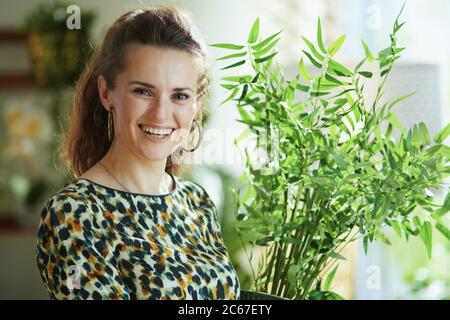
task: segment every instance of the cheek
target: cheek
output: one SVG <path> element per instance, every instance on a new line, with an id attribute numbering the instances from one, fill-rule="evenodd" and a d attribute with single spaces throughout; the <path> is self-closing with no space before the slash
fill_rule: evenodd
<path id="1" fill-rule="evenodd" d="M 132 97 L 125 95 L 117 104 L 116 112 L 117 122 L 118 127 L 128 131 L 128 128 L 132 128 L 136 125 L 136 121 L 142 116 L 141 114 L 146 108 L 141 107 L 138 101 Z"/>
<path id="2" fill-rule="evenodd" d="M 197 111 L 191 106 L 186 106 L 186 108 L 184 108 L 176 113 L 177 122 L 181 128 L 188 130 L 190 127 L 193 119 L 195 115 L 195 111 Z"/>
<path id="3" fill-rule="evenodd" d="M 192 121 L 198 110 L 198 108 L 197 103 L 195 103 L 186 107 L 186 108 L 184 111 L 182 117 L 183 115 L 184 122 L 188 122 L 188 124 Z"/>
<path id="4" fill-rule="evenodd" d="M 175 130 L 172 138 L 174 142 L 178 143 L 188 138 L 194 117 L 197 111 L 196 106 L 192 105 L 187 105 L 174 112 L 176 121 L 179 127 L 177 130 Z"/>

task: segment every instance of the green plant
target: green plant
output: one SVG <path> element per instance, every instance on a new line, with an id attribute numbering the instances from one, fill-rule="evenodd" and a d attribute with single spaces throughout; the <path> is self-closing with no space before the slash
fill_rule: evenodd
<path id="1" fill-rule="evenodd" d="M 91 30 L 97 14 L 94 10 L 82 9 L 66 0 L 57 0 L 50 3 L 41 3 L 32 8 L 26 15 L 24 20 L 19 29 L 27 36 L 32 64 L 32 74 L 35 84 L 51 96 L 51 101 L 48 107 L 49 113 L 56 126 L 56 132 L 53 136 L 49 146 L 52 155 L 60 143 L 63 135 L 61 131 L 67 124 L 65 123 L 68 119 L 66 112 L 67 106 L 71 104 L 73 88 L 82 71 L 93 52 L 93 48 L 90 38 Z M 41 181 L 33 182 L 27 201 L 32 202 L 37 201 L 42 191 L 40 185 Z"/>
<path id="2" fill-rule="evenodd" d="M 33 8 L 27 15 L 24 22 L 20 28 L 22 32 L 27 33 L 32 61 L 33 76 L 37 85 L 42 87 L 57 88 L 61 88 L 67 85 L 71 86 L 74 84 L 91 53 L 91 47 L 89 42 L 90 30 L 96 16 L 92 11 L 84 10 L 80 10 L 79 18 L 80 24 L 78 29 L 69 29 L 67 25 L 67 20 L 71 15 L 67 13 L 67 8 L 71 5 L 66 1 L 56 1 L 50 4 L 41 4 Z"/>
<path id="3" fill-rule="evenodd" d="M 402 281 L 409 290 L 402 293 L 402 297 L 394 297 L 394 299 L 416 299 L 420 300 L 427 299 L 450 299 L 450 275 L 448 271 L 450 267 L 450 241 L 433 226 L 433 257 L 429 258 L 426 250 L 419 248 L 421 239 L 417 238 L 410 239 L 407 243 L 397 236 L 391 236 L 392 246 L 384 246 L 383 252 L 386 256 L 388 263 L 395 265 L 399 275 L 402 277 Z M 449 218 L 445 219 L 448 227 Z"/>
<path id="4" fill-rule="evenodd" d="M 233 189 L 236 211 L 236 227 L 243 242 L 249 243 L 252 249 L 247 255 L 251 261 L 255 245 L 264 250 L 256 274 L 253 269 L 253 284 L 251 289 L 293 299 L 342 299 L 330 289 L 341 256 L 341 249 L 362 236 L 365 252 L 369 243 L 376 239 L 390 243 L 384 231 L 388 226 L 407 240 L 411 236 L 420 236 L 431 256 L 433 225 L 449 239 L 450 233 L 441 221 L 450 208 L 450 193 L 442 204 L 434 203 L 429 188 L 440 188 L 444 179 L 450 175 L 450 166 L 446 165 L 450 157 L 450 148 L 443 143 L 450 133 L 450 123 L 431 140 L 424 122 L 413 126 L 407 131 L 391 111 L 396 104 L 410 96 L 410 94 L 385 102 L 381 101 L 386 80 L 404 48 L 397 46 L 397 33 L 404 24 L 399 22 L 399 13 L 390 36 L 390 45 L 374 56 L 362 40 L 365 56 L 352 71 L 336 60 L 335 56 L 345 40 L 344 35 L 327 47 L 323 43 L 320 19 L 318 19 L 316 44 L 303 37 L 308 49 L 298 63 L 298 73 L 291 81 L 285 78 L 278 63 L 274 63 L 277 52 L 275 48 L 281 31 L 261 40 L 259 36 L 259 18 L 254 22 L 245 45 L 218 43 L 210 46 L 231 50 L 231 53 L 216 60 L 238 59 L 221 69 L 236 68 L 245 64 L 250 65 L 252 73 L 223 77 L 221 86 L 232 92 L 222 103 L 233 100 L 241 116 L 240 122 L 248 126 L 236 140 L 237 146 L 254 137 L 257 147 L 265 149 L 270 161 L 262 167 L 251 157 L 253 150 L 243 149 L 246 168 L 241 177 L 243 188 Z M 369 103 L 364 86 L 365 81 L 378 81 L 375 98 Z M 303 59 L 308 59 L 316 70 L 316 74 L 310 74 Z M 417 206 L 425 209 L 427 215 L 419 215 L 414 210 Z M 368 71 L 367 67 L 377 65 L 377 72 Z M 399 139 L 393 136 L 394 129 L 399 132 Z M 296 99 L 297 92 L 303 94 L 304 98 Z M 387 128 L 383 133 L 381 124 L 386 124 Z"/>

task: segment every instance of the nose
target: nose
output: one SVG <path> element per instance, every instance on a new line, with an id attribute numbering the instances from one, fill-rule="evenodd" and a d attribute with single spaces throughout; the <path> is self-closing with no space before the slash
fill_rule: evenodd
<path id="1" fill-rule="evenodd" d="M 150 107 L 151 113 L 154 119 L 162 121 L 167 119 L 170 113 L 170 101 L 166 101 L 168 100 L 162 95 L 159 95 L 158 97 L 151 102 L 151 106 Z"/>

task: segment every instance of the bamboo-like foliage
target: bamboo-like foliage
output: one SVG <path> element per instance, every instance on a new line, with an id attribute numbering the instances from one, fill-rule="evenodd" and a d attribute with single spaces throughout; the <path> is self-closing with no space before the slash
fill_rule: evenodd
<path id="1" fill-rule="evenodd" d="M 442 220 L 450 208 L 450 196 L 448 192 L 443 203 L 437 204 L 429 189 L 442 187 L 443 181 L 450 173 L 450 148 L 443 143 L 450 133 L 450 123 L 431 140 L 424 122 L 413 126 L 407 131 L 390 109 L 411 94 L 381 103 L 385 82 L 403 49 L 397 46 L 397 34 L 404 23 L 399 23 L 399 13 L 390 36 L 390 45 L 373 56 L 366 44 L 362 41 L 365 56 L 352 71 L 333 58 L 345 40 L 344 35 L 327 47 L 323 43 L 321 25 L 318 18 L 316 44 L 303 37 L 308 48 L 298 62 L 298 74 L 290 81 L 285 78 L 274 58 L 281 31 L 264 39 L 259 39 L 259 18 L 253 23 L 246 45 L 220 43 L 211 45 L 233 52 L 217 60 L 235 60 L 222 69 L 236 68 L 249 63 L 254 73 L 224 77 L 221 85 L 231 93 L 222 103 L 233 100 L 241 116 L 240 122 L 249 127 L 234 141 L 238 146 L 251 136 L 256 137 L 257 145 L 267 149 L 269 155 L 275 154 L 278 158 L 277 164 L 263 168 L 257 167 L 249 149 L 243 148 L 246 168 L 241 177 L 243 188 L 232 189 L 236 207 L 236 227 L 243 242 L 251 245 L 250 253 L 246 251 L 248 258 L 252 259 L 255 245 L 263 248 L 263 252 L 257 271 L 252 270 L 254 281 L 251 289 L 293 299 L 342 299 L 330 289 L 339 261 L 345 259 L 340 252 L 348 243 L 362 237 L 366 253 L 369 242 L 375 239 L 390 243 L 385 233 L 386 226 L 392 228 L 400 237 L 421 236 L 431 257 L 433 225 L 449 239 L 450 233 Z M 364 81 L 378 81 L 375 99 L 370 104 L 364 90 Z M 318 70 L 313 77 L 306 67 L 306 59 Z M 370 64 L 376 64 L 376 73 L 364 70 Z M 298 90 L 306 97 L 296 100 Z M 392 131 L 397 129 L 399 138 L 394 139 Z M 388 126 L 382 133 L 382 123 Z M 416 208 L 423 208 L 421 215 Z"/>

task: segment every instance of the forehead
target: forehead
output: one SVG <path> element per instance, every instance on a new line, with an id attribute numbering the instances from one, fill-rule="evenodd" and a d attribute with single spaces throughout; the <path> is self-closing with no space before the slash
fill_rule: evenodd
<path id="1" fill-rule="evenodd" d="M 136 45 L 129 48 L 126 59 L 126 67 L 122 75 L 129 80 L 141 81 L 150 83 L 158 87 L 179 87 L 190 86 L 194 89 L 201 74 L 201 66 L 199 58 L 185 51 L 174 49 L 170 49 L 147 45 Z"/>

